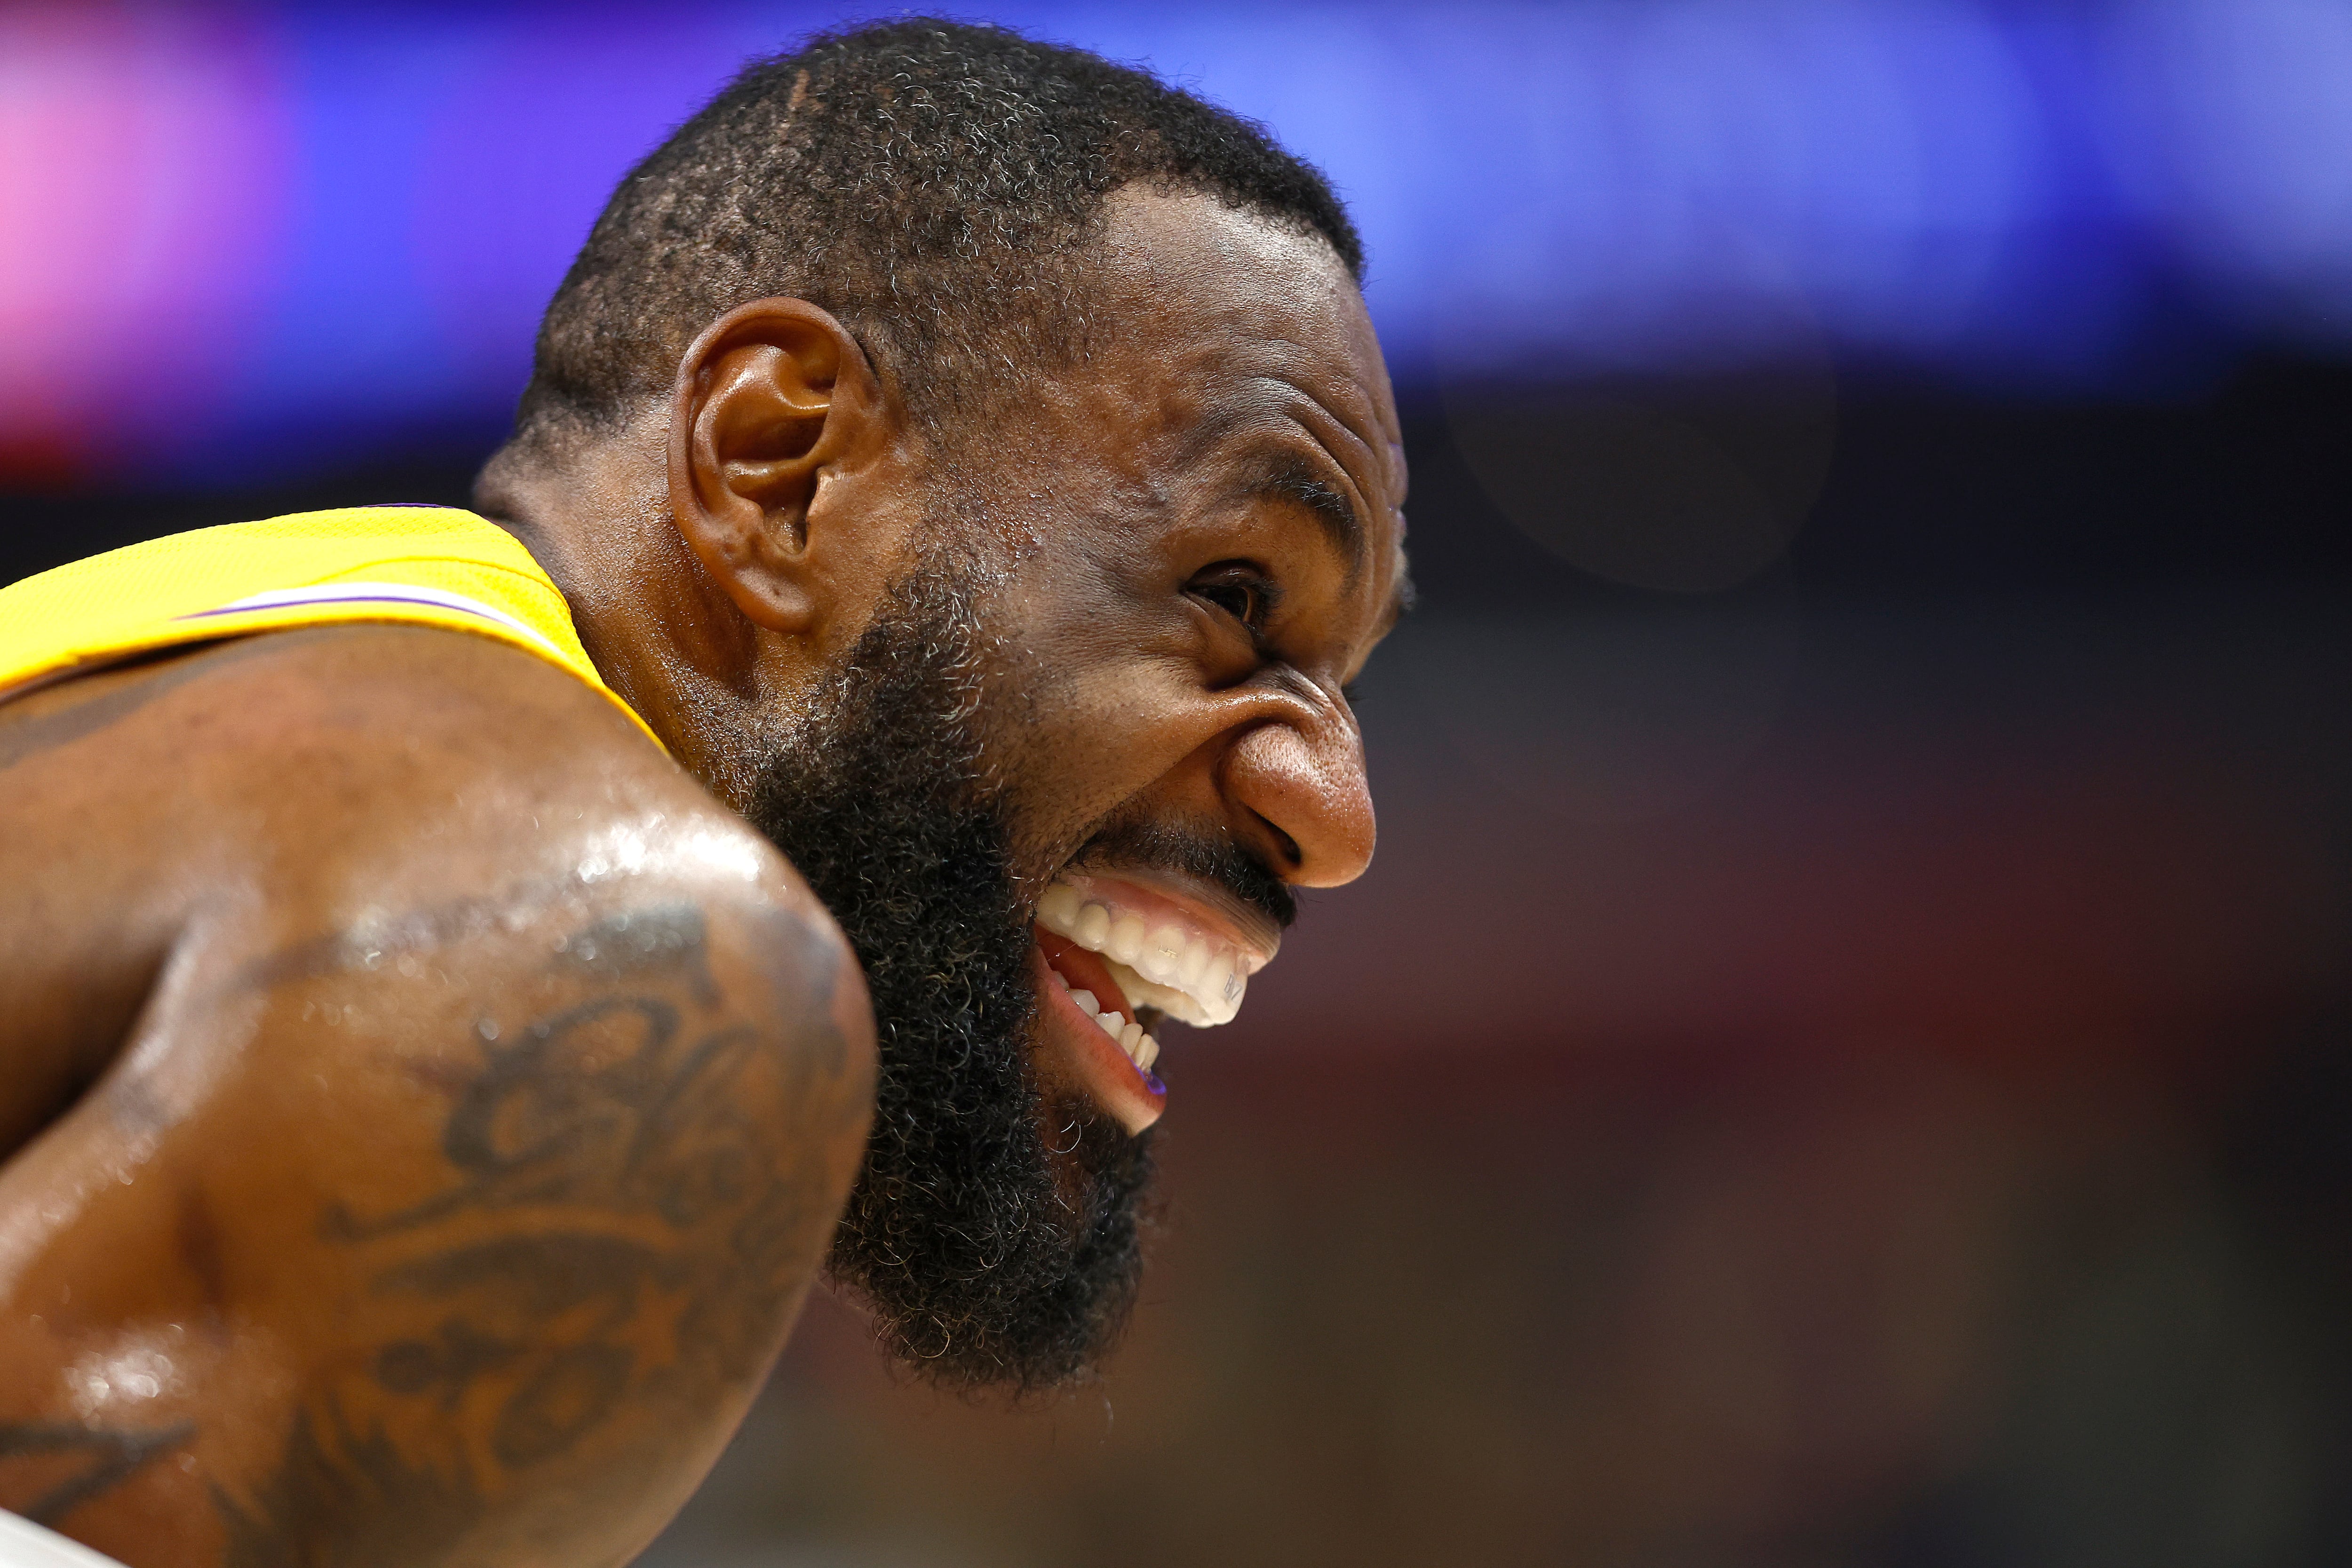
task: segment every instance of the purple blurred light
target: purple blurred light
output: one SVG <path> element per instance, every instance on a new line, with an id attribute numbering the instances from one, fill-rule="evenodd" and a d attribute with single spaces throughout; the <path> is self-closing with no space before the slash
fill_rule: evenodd
<path id="1" fill-rule="evenodd" d="M 256 310 L 279 287 L 286 160 L 285 92 L 265 37 L 247 26 L 197 16 L 64 5 L 0 9 L 0 464 L 22 471 L 132 472 L 148 466 L 148 443 L 175 426 L 198 427 L 217 417 L 216 387 L 239 360 Z"/>
<path id="2" fill-rule="evenodd" d="M 2336 0 L 2161 0 L 2105 11 L 1947 0 L 1596 0 L 1593 4 L 1147 8 L 1071 3 L 999 6 L 1000 19 L 1151 65 L 1267 123 L 1332 173 L 1355 206 L 1374 254 L 1370 299 L 1402 380 L 1543 376 L 1834 353 L 1977 380 L 2131 391 L 2141 345 L 2184 298 L 2223 330 L 2341 348 L 2352 325 L 2352 15 Z M 0 5 L 0 462 L 21 471 L 68 467 L 100 482 L 252 480 L 449 432 L 479 441 L 520 391 L 536 316 L 615 178 L 749 56 L 833 18 L 816 6 L 681 5 L 250 10 Z"/>
<path id="3" fill-rule="evenodd" d="M 2299 336 L 2340 346 L 2352 345 L 2352 8 L 2336 0 L 2151 0 L 2122 14 L 2108 40 L 2107 88 L 2116 106 L 2108 129 L 2119 178 L 2151 222 L 2163 227 L 2191 258 L 2217 300 L 2257 321 L 2284 319 Z"/>

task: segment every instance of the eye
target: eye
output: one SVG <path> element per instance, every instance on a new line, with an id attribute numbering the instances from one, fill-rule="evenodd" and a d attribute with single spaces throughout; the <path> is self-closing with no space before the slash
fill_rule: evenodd
<path id="1" fill-rule="evenodd" d="M 1255 637 L 1261 636 L 1278 599 L 1278 589 L 1259 569 L 1245 563 L 1223 563 L 1203 571 L 1188 584 L 1188 593 L 1226 613 Z"/>

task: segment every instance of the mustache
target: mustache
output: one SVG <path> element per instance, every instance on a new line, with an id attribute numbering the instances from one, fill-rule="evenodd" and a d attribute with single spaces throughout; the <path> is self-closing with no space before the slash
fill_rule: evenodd
<path id="1" fill-rule="evenodd" d="M 1077 868 L 1099 867 L 1106 870 L 1120 866 L 1158 868 L 1177 872 L 1216 883 L 1241 903 L 1265 915 L 1286 931 L 1297 919 L 1297 900 L 1289 887 L 1264 859 L 1223 833 L 1163 823 L 1131 821 L 1110 825 L 1086 841 L 1070 863 Z"/>

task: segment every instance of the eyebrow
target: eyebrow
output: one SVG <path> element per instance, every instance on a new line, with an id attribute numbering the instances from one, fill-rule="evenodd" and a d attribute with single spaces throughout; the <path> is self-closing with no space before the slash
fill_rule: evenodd
<path id="1" fill-rule="evenodd" d="M 1291 501 L 1307 509 L 1316 518 L 1328 542 L 1348 565 L 1348 580 L 1352 583 L 1360 574 L 1368 559 L 1368 529 L 1355 503 L 1346 493 L 1334 487 L 1302 457 L 1286 453 L 1269 458 L 1247 488 L 1252 494 Z"/>

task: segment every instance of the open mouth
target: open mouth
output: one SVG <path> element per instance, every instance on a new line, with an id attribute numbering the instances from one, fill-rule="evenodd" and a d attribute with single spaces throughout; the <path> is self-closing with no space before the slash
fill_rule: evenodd
<path id="1" fill-rule="evenodd" d="M 1164 1107 L 1166 1088 L 1153 1070 L 1160 1050 L 1153 1030 L 1167 1016 L 1202 1027 L 1228 1023 L 1240 1008 L 1248 978 L 1272 960 L 1279 942 L 1275 922 L 1212 883 L 1168 873 L 1139 870 L 1117 875 L 1070 870 L 1058 877 L 1039 900 L 1034 925 L 1047 1042 L 1066 1073 L 1082 1083 L 1092 1099 L 1134 1133 L 1151 1124 Z"/>

